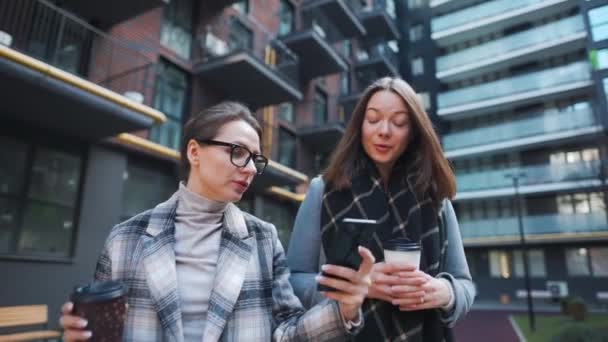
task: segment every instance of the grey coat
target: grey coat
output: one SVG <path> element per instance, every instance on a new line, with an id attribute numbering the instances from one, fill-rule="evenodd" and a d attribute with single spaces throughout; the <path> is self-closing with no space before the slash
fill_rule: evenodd
<path id="1" fill-rule="evenodd" d="M 305 199 L 298 211 L 287 254 L 288 265 L 292 272 L 290 280 L 295 293 L 306 307 L 311 307 L 324 298 L 317 292 L 315 277 L 319 271 L 321 265 L 325 263 L 325 258 L 322 252 L 320 227 L 322 198 L 325 186 L 324 182 L 320 177 L 316 177 L 312 181 Z M 443 206 L 448 242 L 445 271 L 438 274 L 437 277 L 442 277 L 448 280 L 452 286 L 455 301 L 451 310 L 442 312 L 442 320 L 447 326 L 452 327 L 458 319 L 464 316 L 469 310 L 473 303 L 476 292 L 472 280 L 466 260 L 459 228 L 455 213 L 450 200 L 445 200 Z"/>

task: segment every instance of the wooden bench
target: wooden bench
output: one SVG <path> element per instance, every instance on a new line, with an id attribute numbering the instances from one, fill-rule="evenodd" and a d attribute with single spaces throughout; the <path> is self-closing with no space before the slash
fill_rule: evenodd
<path id="1" fill-rule="evenodd" d="M 46 339 L 59 339 L 61 335 L 60 331 L 47 330 L 48 318 L 48 309 L 47 305 L 30 305 L 26 306 L 22 306 L 0 307 L 0 328 L 8 328 L 35 325 L 43 325 L 45 330 L 38 330 L 16 333 L 0 334 L 0 342 L 11 341 L 28 341 Z"/>

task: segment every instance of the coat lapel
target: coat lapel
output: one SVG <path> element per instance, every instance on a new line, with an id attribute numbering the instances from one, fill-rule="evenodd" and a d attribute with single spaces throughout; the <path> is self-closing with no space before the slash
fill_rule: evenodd
<path id="1" fill-rule="evenodd" d="M 143 262 L 147 283 L 154 306 L 164 332 L 169 336 L 171 341 L 183 341 L 183 331 L 180 301 L 178 295 L 176 265 L 174 246 L 175 242 L 174 233 L 175 229 L 174 225 L 177 205 L 177 192 L 166 202 L 160 204 L 152 210 L 146 233 L 143 237 Z"/>
<path id="2" fill-rule="evenodd" d="M 243 214 L 234 204 L 229 204 L 225 212 L 219 254 L 213 288 L 210 298 L 208 311 L 203 336 L 203 341 L 217 341 L 220 337 L 233 310 L 240 293 L 255 245 L 255 239 L 249 234 Z"/>

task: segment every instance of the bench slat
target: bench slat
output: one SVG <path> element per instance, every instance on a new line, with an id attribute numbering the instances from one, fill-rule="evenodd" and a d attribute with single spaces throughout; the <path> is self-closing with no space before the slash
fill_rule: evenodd
<path id="1" fill-rule="evenodd" d="M 42 324 L 47 323 L 47 316 L 48 312 L 47 305 L 30 305 L 26 306 L 22 306 L 0 307 L 0 328 L 27 325 Z"/>
<path id="2" fill-rule="evenodd" d="M 35 331 L 31 332 L 10 334 L 4 335 L 0 335 L 0 342 L 6 342 L 31 341 L 41 339 L 55 338 L 59 338 L 62 334 L 58 331 L 47 330 L 43 331 Z"/>

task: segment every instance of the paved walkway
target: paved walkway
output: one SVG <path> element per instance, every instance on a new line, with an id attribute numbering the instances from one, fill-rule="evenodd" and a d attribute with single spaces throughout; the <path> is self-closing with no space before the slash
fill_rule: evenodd
<path id="1" fill-rule="evenodd" d="M 496 311 L 476 310 L 470 312 L 464 319 L 458 322 L 454 330 L 457 342 L 518 342 L 520 341 L 509 320 L 509 316 L 514 312 Z"/>

